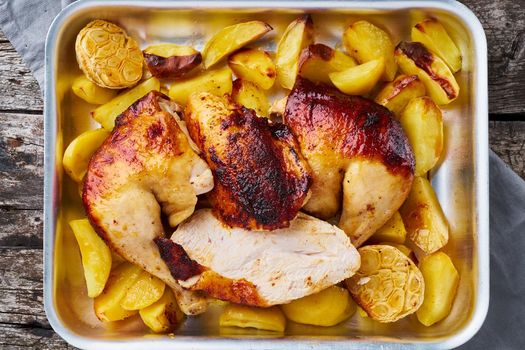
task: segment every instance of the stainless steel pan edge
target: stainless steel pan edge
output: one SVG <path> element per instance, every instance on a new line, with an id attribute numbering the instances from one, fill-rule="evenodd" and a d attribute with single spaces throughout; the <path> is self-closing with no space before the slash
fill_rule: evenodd
<path id="1" fill-rule="evenodd" d="M 447 349 L 456 347 L 468 341 L 480 328 L 487 314 L 489 299 L 489 273 L 488 140 L 487 48 L 485 35 L 481 24 L 474 14 L 465 6 L 455 1 L 324 1 L 194 1 L 190 2 L 162 0 L 152 1 L 131 0 L 123 1 L 108 1 L 84 0 L 73 3 L 64 9 L 54 20 L 47 35 L 45 54 L 46 69 L 44 98 L 45 102 L 44 145 L 44 304 L 47 317 L 54 330 L 69 343 L 82 349 L 112 349 L 116 348 L 137 349 L 149 348 L 164 349 L 302 349 L 307 348 L 328 349 Z M 110 341 L 96 340 L 76 334 L 65 327 L 58 314 L 54 303 L 55 237 L 59 197 L 60 175 L 56 149 L 57 131 L 57 97 L 55 92 L 57 65 L 55 58 L 57 33 L 67 18 L 77 11 L 91 6 L 120 5 L 155 8 L 211 9 L 216 8 L 270 8 L 326 9 L 335 8 L 393 10 L 426 7 L 450 12 L 465 22 L 472 32 L 476 71 L 473 85 L 476 90 L 476 106 L 475 127 L 477 139 L 474 158 L 476 183 L 475 188 L 477 213 L 475 222 L 477 259 L 477 295 L 474 314 L 469 323 L 458 333 L 442 341 L 408 342 L 371 342 L 366 339 L 340 337 L 327 339 L 308 337 L 291 337 L 276 339 L 234 339 L 212 337 L 178 336 L 172 339 L 165 338 Z"/>

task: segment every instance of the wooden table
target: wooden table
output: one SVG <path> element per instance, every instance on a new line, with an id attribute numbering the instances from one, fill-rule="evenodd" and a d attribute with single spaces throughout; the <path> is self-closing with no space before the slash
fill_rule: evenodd
<path id="1" fill-rule="evenodd" d="M 38 84 L 4 35 L 0 31 L 0 349 L 63 349 L 70 348 L 51 328 L 43 311 L 42 258 L 43 218 L 43 104 Z M 521 177 L 525 177 L 525 0 L 469 0 L 465 2 L 479 17 L 486 31 L 489 50 L 490 130 L 490 142 L 492 149 L 502 157 Z"/>

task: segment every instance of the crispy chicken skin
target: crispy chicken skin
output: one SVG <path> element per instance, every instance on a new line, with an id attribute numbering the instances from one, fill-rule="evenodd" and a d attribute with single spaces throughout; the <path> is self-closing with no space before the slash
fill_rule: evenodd
<path id="1" fill-rule="evenodd" d="M 299 149 L 299 145 L 287 127 L 279 123 L 272 124 L 265 118 L 257 117 L 254 111 L 235 104 L 227 97 L 218 97 L 208 93 L 197 93 L 190 96 L 186 109 L 185 118 L 191 138 L 196 142 L 213 173 L 215 182 L 214 190 L 208 194 L 213 210 L 223 222 L 233 227 L 240 227 L 256 230 L 270 230 L 287 227 L 305 202 L 311 182 L 310 170 Z"/>
<path id="2" fill-rule="evenodd" d="M 165 235 L 161 219 L 161 207 L 167 217 L 170 225 L 174 227 L 192 214 L 197 202 L 197 195 L 211 190 L 213 183 L 211 172 L 205 163 L 191 148 L 187 138 L 180 126 L 183 125 L 176 113 L 180 109 L 165 96 L 157 92 L 151 92 L 136 102 L 117 118 L 114 129 L 111 134 L 91 158 L 84 183 L 82 198 L 86 212 L 91 223 L 99 235 L 107 242 L 109 246 L 124 258 L 163 280 L 174 290 L 182 310 L 189 315 L 205 311 L 206 301 L 194 293 L 183 290 L 173 278 L 160 256 L 153 239 Z"/>
<path id="3" fill-rule="evenodd" d="M 286 125 L 290 127 L 300 144 L 302 153 L 307 160 L 313 172 L 312 194 L 304 209 L 315 216 L 326 219 L 336 215 L 342 201 L 342 212 L 339 225 L 350 237 L 355 246 L 359 246 L 387 221 L 401 205 L 407 196 L 411 187 L 414 171 L 414 156 L 407 139 L 400 125 L 387 109 L 365 98 L 345 95 L 333 88 L 322 84 L 315 84 L 299 77 L 288 98 L 283 118 Z"/>
<path id="4" fill-rule="evenodd" d="M 298 214 L 289 227 L 272 231 L 254 233 L 245 229 L 227 227 L 213 215 L 211 209 L 200 209 L 178 227 L 171 239 L 157 238 L 156 243 L 173 276 L 185 288 L 197 291 L 203 291 L 216 298 L 242 304 L 264 307 L 285 303 L 317 292 L 351 276 L 360 268 L 360 256 L 344 232 L 331 224 L 302 213 Z"/>

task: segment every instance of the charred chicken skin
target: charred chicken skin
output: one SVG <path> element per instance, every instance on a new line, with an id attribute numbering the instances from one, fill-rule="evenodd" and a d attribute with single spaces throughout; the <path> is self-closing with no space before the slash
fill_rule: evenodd
<path id="1" fill-rule="evenodd" d="M 156 243 L 173 276 L 182 286 L 191 290 L 202 291 L 216 298 L 242 304 L 264 307 L 285 303 L 322 290 L 351 276 L 357 271 L 360 265 L 360 256 L 345 233 L 337 227 L 300 212 L 287 228 L 255 233 L 245 229 L 227 227 L 213 215 L 210 209 L 202 209 L 196 211 L 191 217 L 180 225 L 170 239 L 157 237 Z"/>
<path id="2" fill-rule="evenodd" d="M 296 84 L 288 97 L 283 119 L 290 128 L 300 144 L 302 153 L 307 160 L 313 172 L 312 194 L 304 209 L 315 216 L 326 219 L 336 215 L 342 201 L 342 211 L 339 225 L 350 237 L 355 246 L 359 246 L 387 221 L 401 205 L 409 193 L 414 175 L 414 156 L 407 139 L 400 125 L 387 109 L 365 98 L 345 95 L 331 87 L 314 83 L 298 77 Z"/>
<path id="3" fill-rule="evenodd" d="M 213 173 L 215 182 L 214 190 L 208 196 L 215 212 L 221 220 L 229 226 L 257 230 L 270 230 L 287 227 L 306 201 L 311 181 L 310 168 L 300 152 L 299 146 L 288 127 L 280 123 L 271 124 L 266 118 L 259 118 L 254 111 L 237 105 L 227 97 L 218 97 L 208 93 L 199 93 L 190 96 L 186 109 L 185 118 L 191 138 L 196 142 Z"/>
<path id="4" fill-rule="evenodd" d="M 170 225 L 174 227 L 192 214 L 197 202 L 197 195 L 209 191 L 213 186 L 213 179 L 210 170 L 202 159 L 193 151 L 187 138 L 183 131 L 184 126 L 177 113 L 181 109 L 165 96 L 157 92 L 151 92 L 136 102 L 117 118 L 113 132 L 91 158 L 85 179 L 82 197 L 88 218 L 97 232 L 107 243 L 110 247 L 127 260 L 140 266 L 145 270 L 161 279 L 174 289 L 182 310 L 189 315 L 205 311 L 206 300 L 195 293 L 183 290 L 173 278 L 159 254 L 158 249 L 153 240 L 165 234 L 161 220 L 161 208 L 166 215 Z"/>

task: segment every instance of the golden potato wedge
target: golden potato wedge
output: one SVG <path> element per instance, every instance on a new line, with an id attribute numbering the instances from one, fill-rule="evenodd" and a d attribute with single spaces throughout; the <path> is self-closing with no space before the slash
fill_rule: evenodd
<path id="1" fill-rule="evenodd" d="M 147 307 L 140 310 L 139 313 L 142 320 L 154 333 L 165 333 L 171 331 L 179 325 L 184 318 L 184 315 L 179 308 L 173 292 L 170 288 L 166 287 L 162 296 L 159 300 Z"/>
<path id="2" fill-rule="evenodd" d="M 256 84 L 263 89 L 268 90 L 273 86 L 276 78 L 276 68 L 269 53 L 265 51 L 254 49 L 243 49 L 229 56 L 228 65 L 238 78 L 239 78 Z"/>
<path id="3" fill-rule="evenodd" d="M 400 209 L 400 213 L 403 219 L 407 233 L 408 240 L 414 244 L 420 249 L 427 254 L 433 253 L 443 247 L 448 241 L 449 230 L 448 223 L 436 196 L 430 183 L 426 178 L 420 177 L 415 177 L 413 181 L 411 192 L 405 202 Z"/>
<path id="4" fill-rule="evenodd" d="M 333 84 L 341 91 L 350 95 L 365 95 L 370 92 L 380 78 L 385 68 L 383 57 L 376 60 L 372 60 L 367 62 L 340 72 L 329 73 L 329 77 Z"/>
<path id="5" fill-rule="evenodd" d="M 282 305 L 281 308 L 288 319 L 295 322 L 305 324 L 320 326 L 333 326 L 344 321 L 350 317 L 355 313 L 357 306 L 346 289 L 336 286 L 332 286 L 322 291 L 293 301 L 291 303 Z"/>
<path id="6" fill-rule="evenodd" d="M 425 281 L 425 287 L 424 300 L 422 305 L 416 313 L 418 319 L 424 326 L 430 326 L 442 320 L 449 314 L 453 304 L 459 282 L 459 274 L 448 255 L 442 252 L 437 252 L 422 259 L 419 266 Z"/>
<path id="7" fill-rule="evenodd" d="M 157 44 L 147 47 L 143 52 L 144 60 L 147 68 L 153 76 L 159 78 L 174 79 L 182 77 L 190 72 L 201 64 L 202 58 L 201 53 L 189 46 L 182 46 L 174 44 Z"/>
<path id="8" fill-rule="evenodd" d="M 91 81 L 83 74 L 76 78 L 73 82 L 72 86 L 72 90 L 76 96 L 91 104 L 95 104 L 98 105 L 103 104 L 109 101 L 117 95 L 118 91 L 101 87 Z"/>
<path id="9" fill-rule="evenodd" d="M 363 318 L 368 318 L 368 315 L 365 310 L 363 310 L 358 304 L 357 307 L 357 311 L 359 315 Z"/>
<path id="10" fill-rule="evenodd" d="M 394 46 L 389 35 L 383 30 L 367 21 L 362 20 L 354 23 L 347 28 L 343 34 L 343 43 L 345 50 L 361 64 L 383 57 L 385 65 L 384 73 L 382 71 L 382 79 L 388 81 L 392 81 L 396 75 L 397 67 L 394 57 Z"/>
<path id="11" fill-rule="evenodd" d="M 120 302 L 125 296 L 130 287 L 134 284 L 139 277 L 142 271 L 141 267 L 125 262 L 123 262 L 110 272 L 110 276 L 102 293 L 94 299 L 94 308 L 96 316 L 102 321 L 116 321 L 121 320 L 136 314 L 137 310 L 126 310 L 120 306 Z"/>
<path id="12" fill-rule="evenodd" d="M 270 118 L 274 118 L 279 119 L 284 115 L 288 96 L 285 96 L 285 97 L 275 100 L 274 101 L 270 107 L 269 112 Z"/>
<path id="13" fill-rule="evenodd" d="M 312 44 L 303 49 L 299 58 L 298 70 L 298 74 L 311 81 L 316 82 L 331 83 L 328 73 L 342 71 L 357 65 L 353 58 L 340 51 L 331 48 L 323 44 Z"/>
<path id="14" fill-rule="evenodd" d="M 298 63 L 301 52 L 304 48 L 312 43 L 313 39 L 313 22 L 309 14 L 295 20 L 288 26 L 277 45 L 275 61 L 277 73 L 277 78 L 282 87 L 286 89 L 292 89 L 295 83 L 298 70 Z"/>
<path id="15" fill-rule="evenodd" d="M 406 74 L 412 75 L 416 74 L 425 86 L 427 94 L 439 105 L 444 105 L 450 103 L 458 97 L 460 88 L 454 76 L 446 64 L 438 57 L 430 52 L 423 44 L 416 42 L 411 43 L 405 42 L 401 42 L 397 47 L 395 51 L 396 60 L 401 70 Z"/>
<path id="16" fill-rule="evenodd" d="M 411 258 L 412 250 L 407 246 L 403 244 L 394 243 L 390 242 L 381 242 L 380 245 L 388 245 L 396 248 L 400 251 L 406 256 L 410 258 Z"/>
<path id="17" fill-rule="evenodd" d="M 406 230 L 400 214 L 396 211 L 392 217 L 378 230 L 374 233 L 370 239 L 373 242 L 388 242 L 402 244 L 405 242 L 406 234 Z"/>
<path id="18" fill-rule="evenodd" d="M 286 325 L 286 319 L 281 310 L 276 306 L 268 308 L 260 308 L 234 304 L 229 304 L 224 309 L 220 316 L 219 323 L 220 327 L 228 327 L 253 328 L 270 331 L 284 332 Z"/>
<path id="19" fill-rule="evenodd" d="M 112 264 L 111 252 L 109 248 L 94 230 L 87 219 L 74 220 L 69 222 L 71 228 L 79 245 L 87 288 L 88 296 L 92 298 L 96 297 L 102 293 L 109 277 Z"/>
<path id="20" fill-rule="evenodd" d="M 462 63 L 462 56 L 460 51 L 448 34 L 442 24 L 435 19 L 426 19 L 418 23 L 412 28 L 411 35 L 412 41 L 421 43 L 438 56 L 447 64 L 453 73 L 457 72 L 461 69 Z"/>
<path id="21" fill-rule="evenodd" d="M 160 91 L 160 81 L 156 78 L 153 77 L 120 94 L 110 101 L 96 108 L 92 113 L 92 117 L 107 130 L 112 131 L 116 117 L 126 110 L 131 105 L 136 101 L 151 91 L 155 90 Z"/>
<path id="22" fill-rule="evenodd" d="M 87 170 L 89 161 L 92 155 L 100 146 L 109 135 L 109 131 L 101 128 L 99 129 L 89 130 L 79 135 L 69 144 L 64 153 L 63 160 L 63 166 L 66 173 L 75 181 L 79 183 L 81 182 Z"/>
<path id="23" fill-rule="evenodd" d="M 211 38 L 207 42 L 203 50 L 203 59 L 204 67 L 207 69 L 218 62 L 224 57 L 252 42 L 255 41 L 273 29 L 269 24 L 261 21 L 250 21 L 226 27 L 218 32 Z"/>
<path id="24" fill-rule="evenodd" d="M 400 75 L 394 79 L 394 81 L 387 83 L 377 95 L 374 100 L 375 102 L 384 106 L 390 110 L 398 119 L 405 107 L 412 98 L 423 96 L 425 95 L 425 87 L 417 75 Z"/>
<path id="25" fill-rule="evenodd" d="M 124 298 L 120 301 L 120 305 L 127 310 L 138 310 L 146 307 L 152 304 L 158 300 L 163 296 L 165 288 L 164 282 L 145 271 L 143 271 L 136 281 L 128 290 Z"/>
<path id="26" fill-rule="evenodd" d="M 436 165 L 441 155 L 443 148 L 443 127 L 442 114 L 440 109 L 428 96 L 423 96 L 411 100 L 404 110 L 399 120 L 413 149 L 415 160 L 415 176 L 423 176 Z"/>
<path id="27" fill-rule="evenodd" d="M 169 97 L 176 102 L 184 106 L 186 105 L 189 95 L 194 92 L 208 92 L 222 97 L 225 94 L 231 94 L 232 90 L 232 73 L 228 66 L 220 69 L 207 71 L 200 75 L 184 80 L 174 82 L 169 89 Z"/>
<path id="28" fill-rule="evenodd" d="M 269 112 L 270 105 L 268 101 L 267 97 L 264 91 L 255 84 L 251 82 L 240 79 L 238 79 L 233 82 L 232 95 L 233 100 L 239 104 L 247 108 L 255 110 L 258 116 L 267 117 Z"/>

